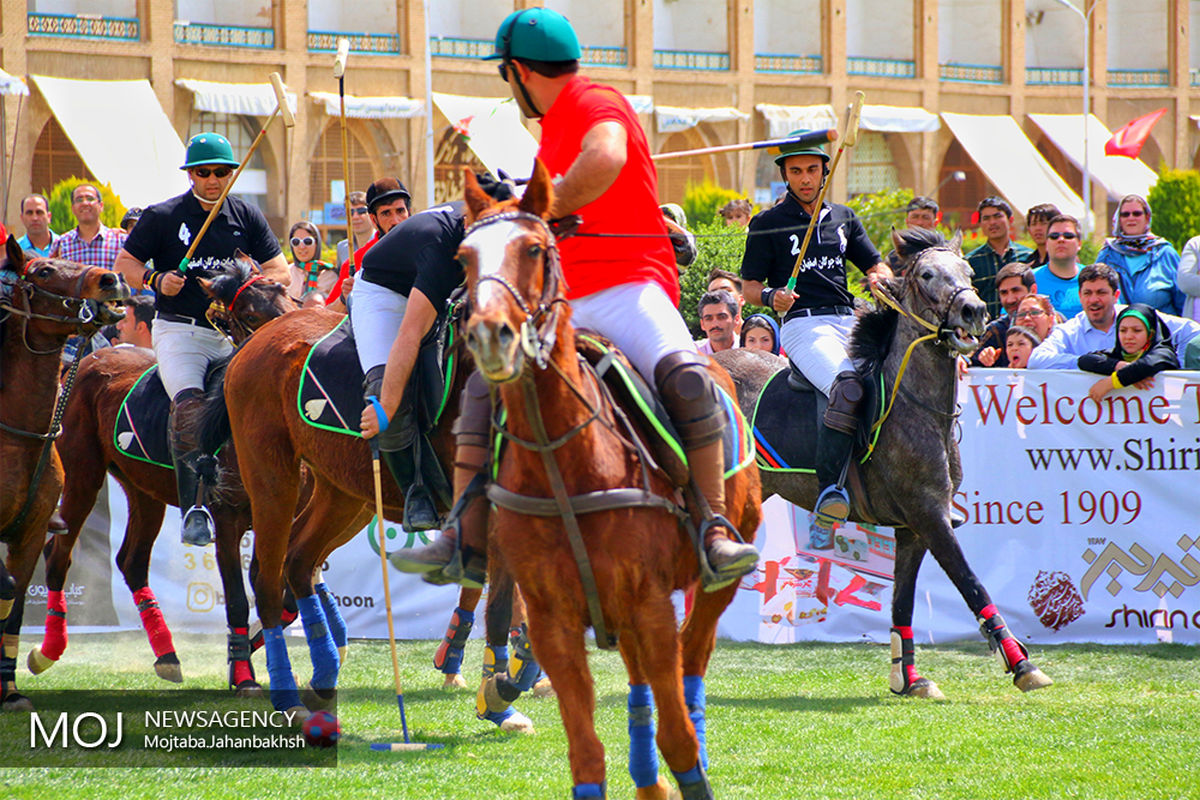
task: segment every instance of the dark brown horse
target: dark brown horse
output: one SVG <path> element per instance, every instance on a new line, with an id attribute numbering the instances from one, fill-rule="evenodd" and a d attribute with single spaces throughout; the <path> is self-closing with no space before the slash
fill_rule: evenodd
<path id="1" fill-rule="evenodd" d="M 373 517 L 374 493 L 370 450 L 365 440 L 312 427 L 300 417 L 296 397 L 307 357 L 313 346 L 343 319 L 342 315 L 318 309 L 306 309 L 265 324 L 231 360 L 219 393 L 210 396 L 205 425 L 209 441 L 222 441 L 228 431 L 232 435 L 243 483 L 251 504 L 258 571 L 253 583 L 266 651 L 272 704 L 281 711 L 302 705 L 282 637 L 282 604 L 285 585 L 290 588 L 301 608 L 314 669 L 311 685 L 321 697 L 334 690 L 340 661 L 321 625 L 321 611 L 312 607 L 314 569 L 335 549 L 350 540 Z M 458 398 L 471 368 L 467 360 L 458 367 L 447 405 L 431 441 L 447 475 L 452 470 L 453 442 L 449 427 L 457 415 Z M 495 646 L 508 645 L 507 611 L 489 603 L 488 641 Z M 402 517 L 403 497 L 392 480 L 383 481 L 384 512 L 393 520 Z M 313 482 L 312 497 L 297 518 L 293 513 L 300 487 L 300 463 L 309 467 Z M 529 730 L 528 718 L 515 713 L 491 720 L 506 730 Z M 459 607 L 472 612 L 481 594 L 476 589 L 463 589 Z M 493 586 L 492 598 L 508 592 Z M 303 616 L 307 604 L 311 619 Z"/>
<path id="2" fill-rule="evenodd" d="M 81 362 L 57 447 L 65 462 L 64 488 L 60 508 L 69 533 L 53 537 L 47 548 L 46 584 L 49 594 L 43 643 L 29 652 L 28 667 L 36 675 L 52 666 L 61 656 L 67 644 L 66 606 L 62 593 L 73 549 L 108 472 L 121 484 L 127 498 L 128 520 L 116 562 L 133 597 L 156 658 L 155 671 L 163 679 L 180 683 L 183 675 L 169 629 L 147 580 L 151 552 L 160 530 L 166 506 L 178 504 L 173 469 L 127 455 L 116 447 L 114 432 L 124 398 L 155 361 L 153 350 L 131 347 L 99 349 Z M 212 496 L 211 508 L 216 526 L 216 559 L 223 586 L 229 635 L 229 683 L 240 695 L 258 691 L 250 663 L 247 602 L 239 545 L 250 524 L 249 502 L 241 488 L 233 450 L 226 447 L 221 453 L 221 483 Z M 296 308 L 281 284 L 263 278 L 252 260 L 242 255 L 228 272 L 200 279 L 201 286 L 225 309 L 218 320 L 239 344 L 266 321 Z"/>
<path id="3" fill-rule="evenodd" d="M 604 749 L 594 729 L 594 696 L 584 638 L 588 626 L 615 634 L 630 678 L 631 768 L 639 798 L 666 798 L 667 784 L 657 773 L 651 695 L 659 710 L 658 746 L 687 798 L 712 798 L 705 771 L 703 678 L 715 641 L 716 622 L 736 591 L 736 583 L 711 594 L 700 592 L 680 634 L 670 593 L 698 587 L 697 547 L 682 521 L 688 515 L 675 506 L 676 485 L 633 446 L 594 371 L 581 365 L 556 254 L 555 240 L 545 222 L 553 191 L 547 170 L 539 162 L 522 201 L 494 205 L 468 175 L 467 202 L 473 222 L 458 254 L 466 265 L 473 306 L 466 333 L 477 367 L 497 392 L 507 416 L 503 429 L 507 441 L 489 497 L 494 504 L 491 544 L 512 568 L 526 602 L 533 651 L 554 684 L 569 744 L 569 760 L 577 796 L 593 796 L 605 787 Z M 758 471 L 753 465 L 727 478 L 727 514 L 746 540 L 752 539 L 761 517 Z M 720 367 L 713 367 L 713 376 L 732 397 L 733 384 Z M 594 576 L 595 592 L 586 590 L 588 572 Z M 580 510 L 560 516 L 565 504 Z"/>
<path id="4" fill-rule="evenodd" d="M 0 539 L 7 547 L 7 562 L 0 566 L 0 618 L 4 619 L 0 661 L 0 699 L 5 710 L 33 708 L 31 702 L 16 691 L 15 670 L 25 593 L 63 483 L 62 463 L 52 444 L 63 409 L 56 399 L 69 393 L 75 374 L 70 371 L 60 396 L 59 372 L 62 349 L 70 334 L 90 334 L 121 316 L 105 304 L 129 298 L 129 289 L 115 272 L 56 259 L 37 259 L 27 264 L 14 236 L 6 236 L 4 251 L 0 258 L 0 487 Z"/>
<path id="5" fill-rule="evenodd" d="M 894 405 L 879 430 L 872 457 L 851 470 L 848 481 L 852 500 L 851 519 L 896 528 L 895 579 L 892 606 L 890 689 L 898 695 L 941 698 L 939 687 L 916 671 L 912 623 L 916 580 L 920 565 L 928 551 L 951 579 L 1017 687 L 1024 692 L 1051 685 L 1052 681 L 1030 661 L 1023 645 L 1010 633 L 988 594 L 968 564 L 951 526 L 950 500 L 962 477 L 956 434 L 957 356 L 975 351 L 986 317 L 985 305 L 971 289 L 971 269 L 961 254 L 961 234 L 949 242 L 936 233 L 912 229 L 892 234 L 897 250 L 903 257 L 903 272 L 879 286 L 880 307 L 858 319 L 850 339 L 850 355 L 869 370 L 869 383 L 882 382 L 886 389 L 882 402 Z M 746 413 L 752 413 L 764 384 L 788 364 L 785 359 L 755 351 L 738 350 L 719 353 L 718 360 L 737 382 L 739 402 Z M 776 494 L 807 509 L 813 507 L 818 489 L 814 476 L 763 470 L 763 498 Z"/>

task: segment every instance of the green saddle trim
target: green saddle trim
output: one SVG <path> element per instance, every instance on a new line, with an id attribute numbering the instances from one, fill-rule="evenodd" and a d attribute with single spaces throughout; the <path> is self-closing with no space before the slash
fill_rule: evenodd
<path id="1" fill-rule="evenodd" d="M 305 411 L 302 400 L 305 386 L 309 380 L 309 365 L 314 353 L 323 341 L 333 335 L 344 325 L 349 325 L 349 318 L 347 315 L 341 322 L 312 345 L 306 357 L 302 370 L 300 382 L 296 395 L 296 405 L 299 416 L 306 424 L 316 428 L 362 439 L 361 431 L 327 425 L 312 420 Z"/>
<path id="2" fill-rule="evenodd" d="M 143 372 L 124 397 L 118 410 L 117 417 L 118 422 L 123 417 L 133 418 L 126 411 L 126 406 L 135 390 L 158 368 L 156 363 Z M 114 423 L 113 443 L 116 450 L 129 458 L 171 470 L 175 469 L 173 464 L 166 464 L 129 452 L 122 447 L 118 440 L 118 425 Z"/>

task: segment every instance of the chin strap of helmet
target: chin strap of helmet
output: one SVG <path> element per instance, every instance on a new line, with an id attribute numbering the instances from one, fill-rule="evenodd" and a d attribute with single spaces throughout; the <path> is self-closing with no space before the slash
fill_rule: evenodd
<path id="1" fill-rule="evenodd" d="M 511 59 L 505 59 L 504 63 L 510 79 L 517 87 L 520 91 L 526 105 L 536 118 L 540 119 L 544 116 L 544 112 L 537 106 L 520 77 L 519 72 L 516 67 L 516 62 Z"/>

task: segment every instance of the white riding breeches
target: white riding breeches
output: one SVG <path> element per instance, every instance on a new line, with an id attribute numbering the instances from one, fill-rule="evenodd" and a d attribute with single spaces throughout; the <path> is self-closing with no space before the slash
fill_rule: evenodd
<path id="1" fill-rule="evenodd" d="M 353 302 L 350 320 L 354 335 L 358 356 L 364 375 L 373 367 L 386 364 L 390 351 L 403 319 L 407 303 L 407 297 L 393 290 L 367 281 L 360 275 L 355 281 L 350 293 Z"/>
<path id="2" fill-rule="evenodd" d="M 781 343 L 790 360 L 816 388 L 828 397 L 836 376 L 844 371 L 855 371 L 847 352 L 848 340 L 851 328 L 855 320 L 854 315 L 823 315 L 786 319 L 781 329 Z"/>
<path id="3" fill-rule="evenodd" d="M 624 354 L 647 383 L 653 386 L 655 367 L 663 357 L 679 351 L 696 352 L 696 347 L 689 330 L 678 310 L 660 285 L 648 282 L 615 286 L 571 301 L 573 312 L 572 321 L 576 327 L 591 329 L 611 340 Z"/>
<path id="4" fill-rule="evenodd" d="M 174 399 L 179 392 L 190 388 L 203 389 L 206 373 L 210 362 L 232 354 L 232 345 L 223 334 L 212 328 L 155 318 L 152 322 L 152 345 L 157 358 L 160 378 L 169 398 Z"/>

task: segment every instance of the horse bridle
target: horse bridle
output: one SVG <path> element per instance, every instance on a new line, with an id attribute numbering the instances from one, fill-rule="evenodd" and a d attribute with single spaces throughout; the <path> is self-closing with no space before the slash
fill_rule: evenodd
<path id="1" fill-rule="evenodd" d="M 90 270 L 84 270 L 76 281 L 74 295 L 67 295 L 53 292 L 38 286 L 28 278 L 31 270 L 43 260 L 38 258 L 27 265 L 24 274 L 19 274 L 14 270 L 5 268 L 0 274 L 14 275 L 16 279 L 0 277 L 0 282 L 9 285 L 12 295 L 24 294 L 26 300 L 24 309 L 12 305 L 6 293 L 0 297 L 0 309 L 30 319 L 36 319 L 80 326 L 90 324 L 95 320 L 101 303 L 95 299 L 78 297 L 83 293 Z M 31 310 L 34 297 L 45 297 L 57 302 L 66 314 L 40 313 Z"/>
<path id="2" fill-rule="evenodd" d="M 506 289 L 526 317 L 521 324 L 518 337 L 521 349 L 525 356 L 543 370 L 547 365 L 556 341 L 559 305 L 567 302 L 560 292 L 562 277 L 561 265 L 556 235 L 548 223 L 539 216 L 519 210 L 511 210 L 479 219 L 468 228 L 464 235 L 464 242 L 474 232 L 497 222 L 526 221 L 535 223 L 547 235 L 543 262 L 543 284 L 542 295 L 536 308 L 532 308 L 517 288 L 501 275 L 491 274 L 481 276 L 475 286 L 476 297 L 480 285 L 489 281 L 496 282 Z"/>
<path id="3" fill-rule="evenodd" d="M 912 320 L 932 333 L 933 342 L 938 345 L 945 346 L 947 338 L 954 333 L 954 326 L 949 326 L 949 317 L 958 296 L 963 293 L 976 290 L 973 286 L 969 285 L 955 288 L 946 302 L 945 309 L 938 321 L 934 323 L 905 309 L 884 287 L 877 285 L 871 287 L 872 294 L 879 300 L 897 312 L 902 316 Z M 933 247 L 921 251 L 907 270 L 906 288 L 918 296 L 930 308 L 935 308 L 938 304 L 937 299 L 930 296 L 911 275 L 922 258 L 929 253 L 940 251 L 958 255 L 955 251 L 945 247 Z"/>

